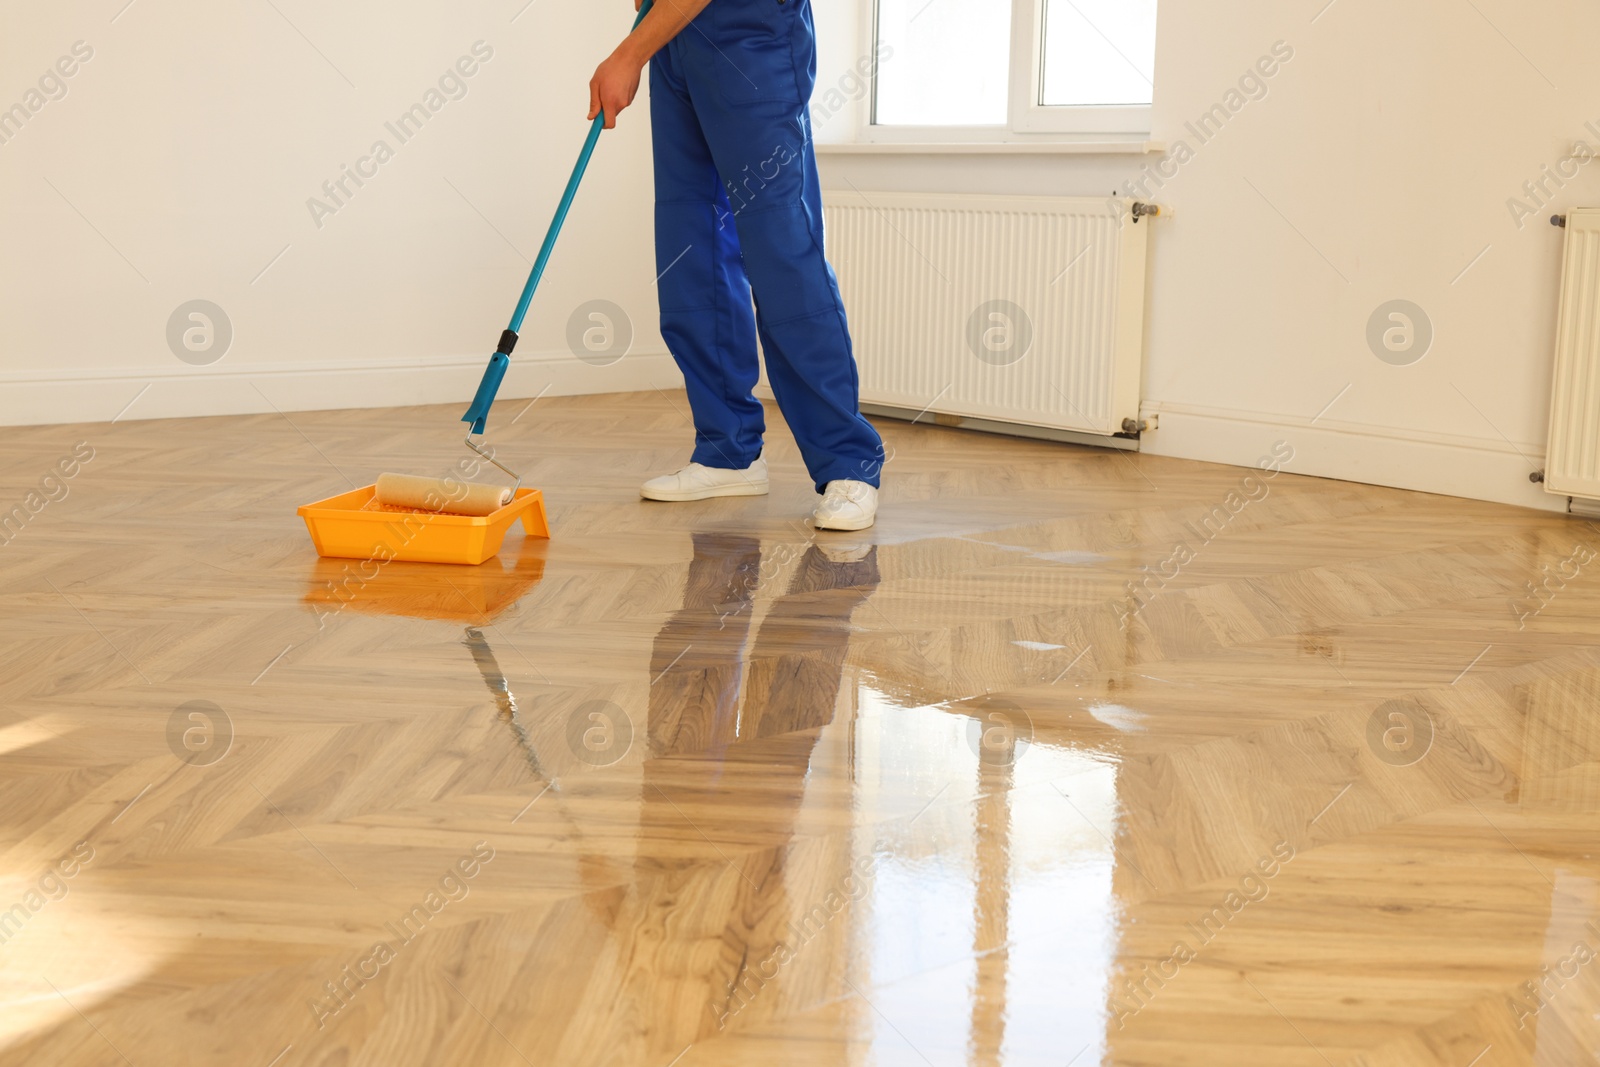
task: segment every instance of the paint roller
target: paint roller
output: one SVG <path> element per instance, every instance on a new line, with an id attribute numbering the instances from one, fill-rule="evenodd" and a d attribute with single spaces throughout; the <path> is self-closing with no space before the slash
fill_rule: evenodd
<path id="1" fill-rule="evenodd" d="M 465 438 L 466 447 L 503 469 L 508 469 L 496 462 L 485 448 L 473 441 L 474 434 L 482 439 L 486 429 L 486 421 L 510 364 L 510 359 L 529 309 L 605 125 L 606 115 L 603 111 L 593 118 L 590 128 L 507 328 L 503 330 L 495 352 L 491 355 L 474 397 L 461 420 L 470 426 Z M 637 29 L 652 10 L 653 0 L 640 0 L 633 28 Z"/>
<path id="2" fill-rule="evenodd" d="M 472 440 L 484 434 L 488 415 L 509 365 L 510 357 L 527 313 L 603 129 L 606 115 L 596 115 L 510 322 L 486 368 L 474 398 L 462 420 L 470 425 L 464 441 L 469 449 L 516 480 L 516 485 L 510 488 L 386 473 L 375 484 L 374 498 L 379 505 L 448 514 L 486 516 L 511 502 L 522 482 L 521 476 L 494 458 L 493 451 Z M 652 0 L 641 0 L 633 26 L 637 28 L 652 9 Z"/>
<path id="3" fill-rule="evenodd" d="M 378 478 L 374 490 L 374 499 L 382 506 L 465 516 L 486 516 L 511 502 L 513 495 L 513 487 L 470 483 L 455 479 L 438 479 L 385 472 Z"/>

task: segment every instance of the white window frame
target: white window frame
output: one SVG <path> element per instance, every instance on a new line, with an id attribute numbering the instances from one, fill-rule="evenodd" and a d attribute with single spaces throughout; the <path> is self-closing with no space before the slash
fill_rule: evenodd
<path id="1" fill-rule="evenodd" d="M 1113 139 L 1142 140 L 1149 137 L 1152 124 L 1152 106 L 1047 106 L 1040 104 L 1044 66 L 1043 46 L 1046 0 L 1009 0 L 1012 6 L 1008 123 L 1001 125 L 971 126 L 881 125 L 876 123 L 878 73 L 874 72 L 861 127 L 861 140 L 870 143 L 948 143 L 1101 140 Z M 863 0 L 865 37 L 875 51 L 878 44 L 878 0 Z"/>

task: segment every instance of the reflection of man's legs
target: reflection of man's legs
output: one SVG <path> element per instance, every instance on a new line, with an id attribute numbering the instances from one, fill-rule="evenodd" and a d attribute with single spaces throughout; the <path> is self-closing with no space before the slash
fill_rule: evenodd
<path id="1" fill-rule="evenodd" d="M 740 681 L 754 593 L 760 581 L 761 548 L 758 540 L 737 534 L 696 533 L 682 607 L 657 634 L 651 656 L 648 736 L 652 756 L 698 752 L 732 743 L 740 720 Z M 832 721 L 848 647 L 853 611 L 876 589 L 879 579 L 874 545 L 855 558 L 829 559 L 829 551 L 813 544 L 805 552 L 784 596 L 774 602 L 763 623 L 752 654 L 743 704 L 744 736 L 758 738 L 814 729 Z"/>
<path id="2" fill-rule="evenodd" d="M 808 957 L 825 970 L 852 928 L 827 908 L 815 909 L 830 893 L 854 895 L 845 877 L 853 872 L 849 835 L 806 842 L 799 857 L 792 837 L 816 738 L 802 733 L 788 742 L 773 735 L 822 727 L 832 718 L 848 647 L 851 614 L 879 582 L 874 547 L 856 562 L 833 562 L 815 545 L 806 551 L 784 596 L 772 604 L 750 658 L 739 759 L 709 762 L 693 754 L 734 741 L 740 671 L 760 561 L 759 544 L 750 537 L 697 534 L 683 608 L 664 627 L 653 646 L 650 712 L 651 757 L 643 763 L 640 802 L 641 850 L 636 858 L 639 921 L 656 921 L 659 910 L 675 908 L 674 938 L 725 947 L 724 955 L 674 982 L 652 966 L 636 995 L 642 1000 L 700 1001 L 711 1008 L 696 1028 L 691 1015 L 663 1006 L 664 1025 L 677 1028 L 670 1042 L 686 1042 L 709 1031 L 769 1015 L 780 1001 L 778 992 L 766 988 L 782 949 L 797 946 L 794 924 L 819 923 Z M 683 858 L 731 831 L 741 840 L 752 834 L 767 847 L 739 850 L 736 873 L 723 862 L 686 866 Z M 725 769 L 731 787 L 762 800 L 747 810 L 727 810 L 713 826 L 700 815 L 724 796 L 715 783 Z"/>
<path id="3" fill-rule="evenodd" d="M 879 581 L 875 545 L 864 552 L 858 560 L 834 561 L 815 543 L 806 552 L 793 577 L 787 594 L 773 604 L 761 627 L 751 657 L 745 716 L 746 733 L 759 738 L 818 728 L 831 722 L 837 701 L 854 611 L 875 589 Z"/>
<path id="4" fill-rule="evenodd" d="M 751 600 L 760 578 L 760 542 L 754 538 L 730 534 L 694 533 L 694 552 L 685 586 L 684 603 L 656 636 L 651 655 L 648 735 L 651 756 L 701 751 L 731 743 L 737 722 L 740 675 L 751 612 Z"/>

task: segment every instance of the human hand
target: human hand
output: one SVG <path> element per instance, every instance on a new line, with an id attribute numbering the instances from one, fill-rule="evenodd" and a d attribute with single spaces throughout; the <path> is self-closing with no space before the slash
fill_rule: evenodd
<path id="1" fill-rule="evenodd" d="M 637 93 L 642 75 L 643 63 L 635 59 L 623 46 L 600 64 L 590 82 L 591 104 L 588 117 L 591 121 L 603 111 L 605 116 L 604 128 L 611 129 L 615 127 L 618 114 L 632 103 Z"/>

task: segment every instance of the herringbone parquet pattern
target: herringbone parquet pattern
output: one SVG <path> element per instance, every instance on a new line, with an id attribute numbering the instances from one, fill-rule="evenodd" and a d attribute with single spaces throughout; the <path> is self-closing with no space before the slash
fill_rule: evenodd
<path id="1" fill-rule="evenodd" d="M 0 509 L 23 506 L 0 555 L 0 1065 L 275 1065 L 1124 1065 L 1498 1067 L 1595 1063 L 1600 1045 L 1600 561 L 1600 531 L 1582 521 L 1439 497 L 1265 472 L 884 423 L 891 448 L 879 527 L 865 535 L 816 534 L 804 522 L 814 497 L 774 411 L 773 496 L 666 506 L 637 500 L 638 481 L 682 462 L 689 432 L 681 393 L 546 399 L 490 435 L 548 499 L 553 540 L 509 539 L 501 557 L 477 569 L 317 560 L 294 508 L 394 470 L 441 475 L 462 456 L 452 408 L 339 412 L 0 430 Z M 27 495 L 78 440 L 95 450 L 58 498 L 30 511 Z"/>

